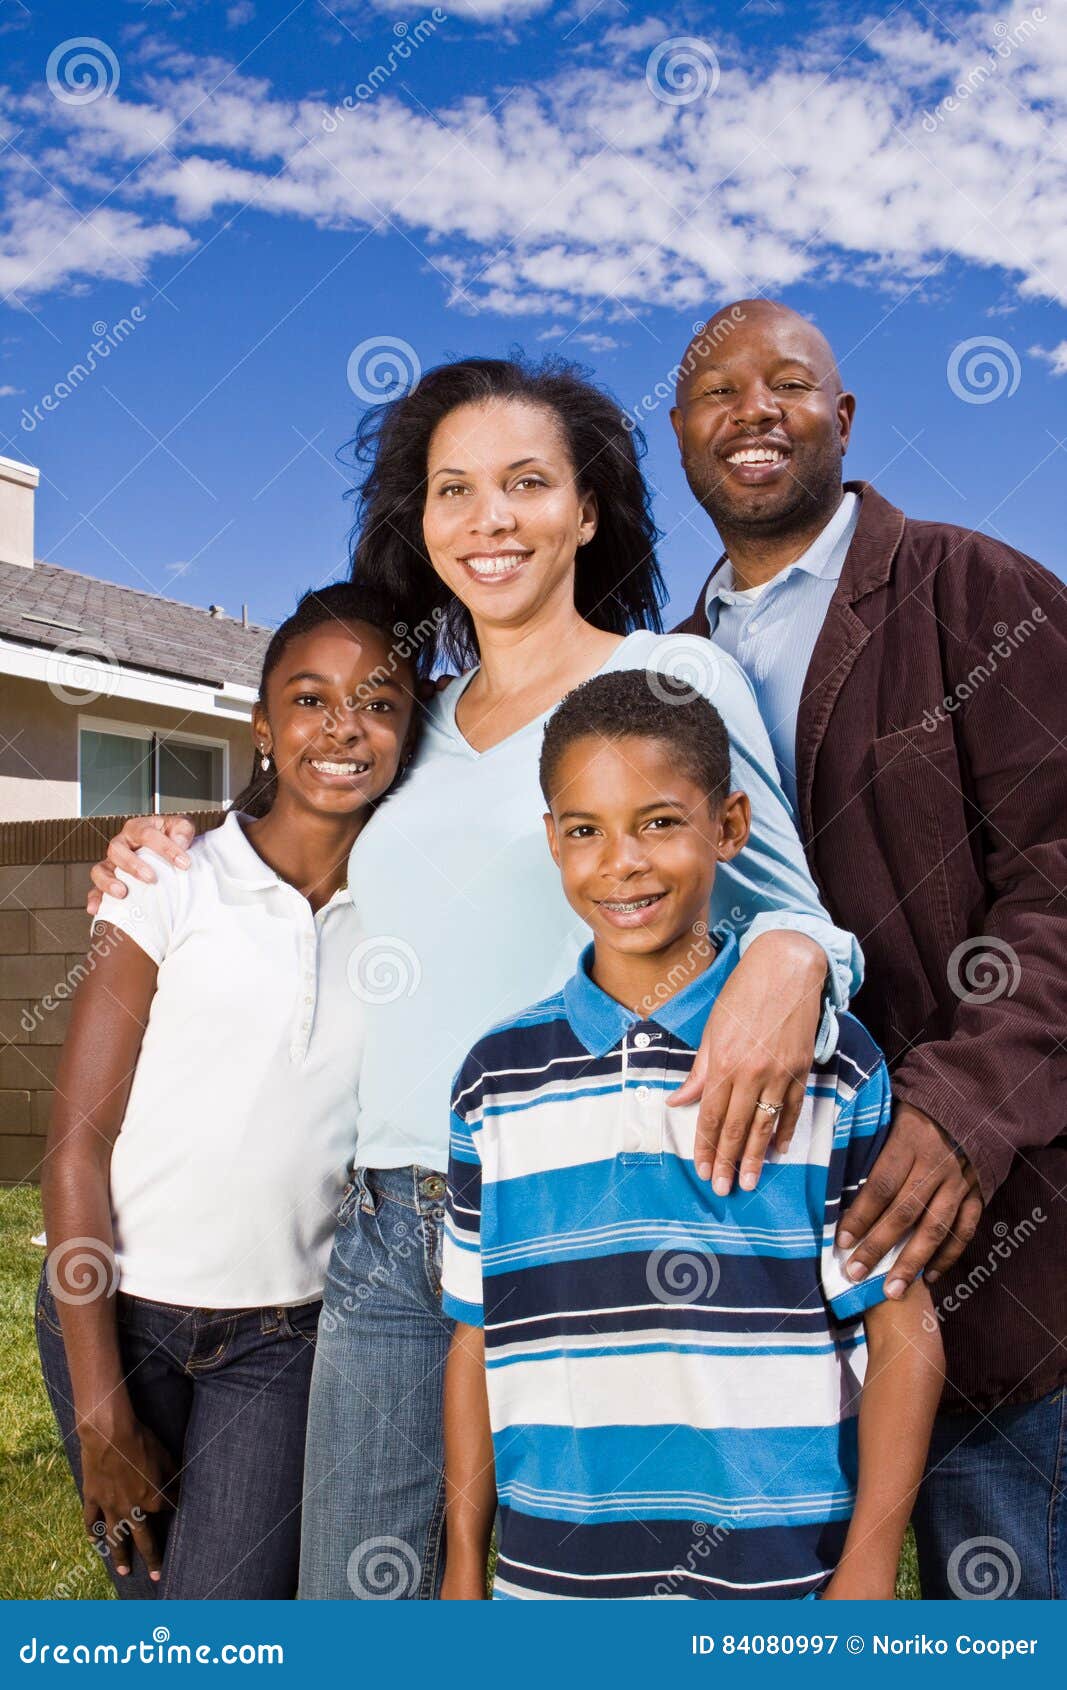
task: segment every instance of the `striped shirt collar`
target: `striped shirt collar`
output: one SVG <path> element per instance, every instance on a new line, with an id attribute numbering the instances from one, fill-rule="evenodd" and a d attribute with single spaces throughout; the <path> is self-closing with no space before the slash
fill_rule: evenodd
<path id="1" fill-rule="evenodd" d="M 643 1019 L 603 991 L 592 978 L 593 943 L 582 952 L 577 969 L 564 988 L 563 995 L 568 1021 L 579 1040 L 593 1057 L 603 1057 L 635 1026 L 651 1023 L 696 1049 L 711 1008 L 738 959 L 738 942 L 731 933 L 721 941 L 717 955 L 706 970 L 658 1006 L 656 1013 Z"/>

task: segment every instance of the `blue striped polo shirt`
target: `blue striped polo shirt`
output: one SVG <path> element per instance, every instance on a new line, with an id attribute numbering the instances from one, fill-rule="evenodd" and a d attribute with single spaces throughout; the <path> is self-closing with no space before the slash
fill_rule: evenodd
<path id="1" fill-rule="evenodd" d="M 495 1597 L 803 1598 L 824 1585 L 839 1560 L 855 1498 L 859 1398 L 866 1358 L 863 1311 L 883 1298 L 885 1277 L 899 1246 L 857 1287 L 847 1279 L 833 1240 L 838 1215 L 862 1184 L 888 1132 L 891 1089 L 881 1053 L 856 1019 L 841 1014 L 838 1049 L 809 1075 L 801 1118 L 787 1153 L 770 1152 L 757 1190 L 719 1197 L 694 1172 L 695 1105 L 668 1110 L 665 1099 L 687 1074 L 713 1002 L 738 958 L 730 936 L 699 978 L 635 1016 L 593 983 L 591 945 L 564 990 L 487 1033 L 474 1047 L 454 1081 L 443 1304 L 450 1317 L 484 1327 L 487 1382 L 500 1513 Z"/>

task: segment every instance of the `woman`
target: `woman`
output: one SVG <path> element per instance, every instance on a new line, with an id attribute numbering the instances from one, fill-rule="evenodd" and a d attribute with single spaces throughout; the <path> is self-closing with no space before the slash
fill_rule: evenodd
<path id="1" fill-rule="evenodd" d="M 781 1107 L 782 1135 L 791 1134 L 817 1035 L 833 1036 L 832 1011 L 859 981 L 859 949 L 822 912 L 778 781 L 771 746 L 742 671 L 705 640 L 656 635 L 661 585 L 653 554 L 654 532 L 633 436 L 617 404 L 565 367 L 470 359 L 429 372 L 414 392 L 368 418 L 359 441 L 370 468 L 362 487 L 355 576 L 399 597 L 414 633 L 436 628 L 439 655 L 453 666 L 478 665 L 431 700 L 410 780 L 359 839 L 351 861 L 369 941 L 363 975 L 368 1045 L 360 1080 L 357 1174 L 342 1207 L 327 1282 L 310 1411 L 300 1589 L 302 1597 L 434 1596 L 439 1581 L 443 1494 L 440 1398 L 449 1327 L 439 1308 L 439 1274 L 450 1082 L 455 1067 L 487 1025 L 556 988 L 572 969 L 584 937 L 563 898 L 544 839 L 536 767 L 545 717 L 569 689 L 606 668 L 639 668 L 682 675 L 714 699 L 730 730 L 736 781 L 752 798 L 753 838 L 742 860 L 720 874 L 713 914 L 748 928 L 745 954 L 709 1021 L 699 1061 L 678 1100 L 704 1098 L 707 1115 L 765 1145 L 767 1112 Z M 174 860 L 189 829 L 175 817 L 129 821 L 92 877 L 106 891 L 143 842 Z"/>
<path id="2" fill-rule="evenodd" d="M 39 1291 L 37 1325 L 43 1372 L 94 1541 L 104 1545 L 120 1597 L 295 1597 L 306 1415 L 317 1322 L 335 1212 L 352 1154 L 362 1030 L 347 971 L 363 935 L 346 879 L 352 844 L 411 749 L 413 672 L 384 673 L 395 612 L 374 592 L 343 583 L 308 596 L 269 642 L 253 724 L 257 748 L 252 781 L 221 827 L 194 842 L 188 876 L 157 860 L 155 884 L 134 883 L 126 900 L 104 899 L 89 971 L 78 988 L 57 1082 L 43 1188 L 49 1254 Z"/>

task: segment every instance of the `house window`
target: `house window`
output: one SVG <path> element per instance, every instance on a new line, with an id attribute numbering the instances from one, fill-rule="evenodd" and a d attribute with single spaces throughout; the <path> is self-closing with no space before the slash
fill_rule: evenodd
<path id="1" fill-rule="evenodd" d="M 149 729 L 109 723 L 88 725 L 84 720 L 80 728 L 80 812 L 82 816 L 173 812 L 220 807 L 225 803 L 225 745 L 193 736 L 158 734 Z"/>

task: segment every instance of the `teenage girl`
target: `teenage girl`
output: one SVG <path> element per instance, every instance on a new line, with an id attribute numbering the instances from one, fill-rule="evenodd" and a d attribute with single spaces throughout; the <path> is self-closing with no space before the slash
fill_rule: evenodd
<path id="1" fill-rule="evenodd" d="M 254 776 L 219 827 L 194 840 L 184 874 L 152 853 L 153 882 L 126 873 L 127 897 L 103 899 L 58 1075 L 42 1186 L 49 1252 L 38 1295 L 37 1330 L 44 1377 L 83 1504 L 86 1528 L 103 1551 L 121 1597 L 292 1598 L 296 1593 L 307 1402 L 321 1297 L 337 1209 L 356 1142 L 355 1094 L 363 1041 L 360 989 L 360 920 L 345 879 L 355 838 L 410 758 L 416 719 L 414 670 L 390 637 L 395 616 L 382 595 L 344 583 L 307 595 L 269 642 L 254 719 Z"/>

